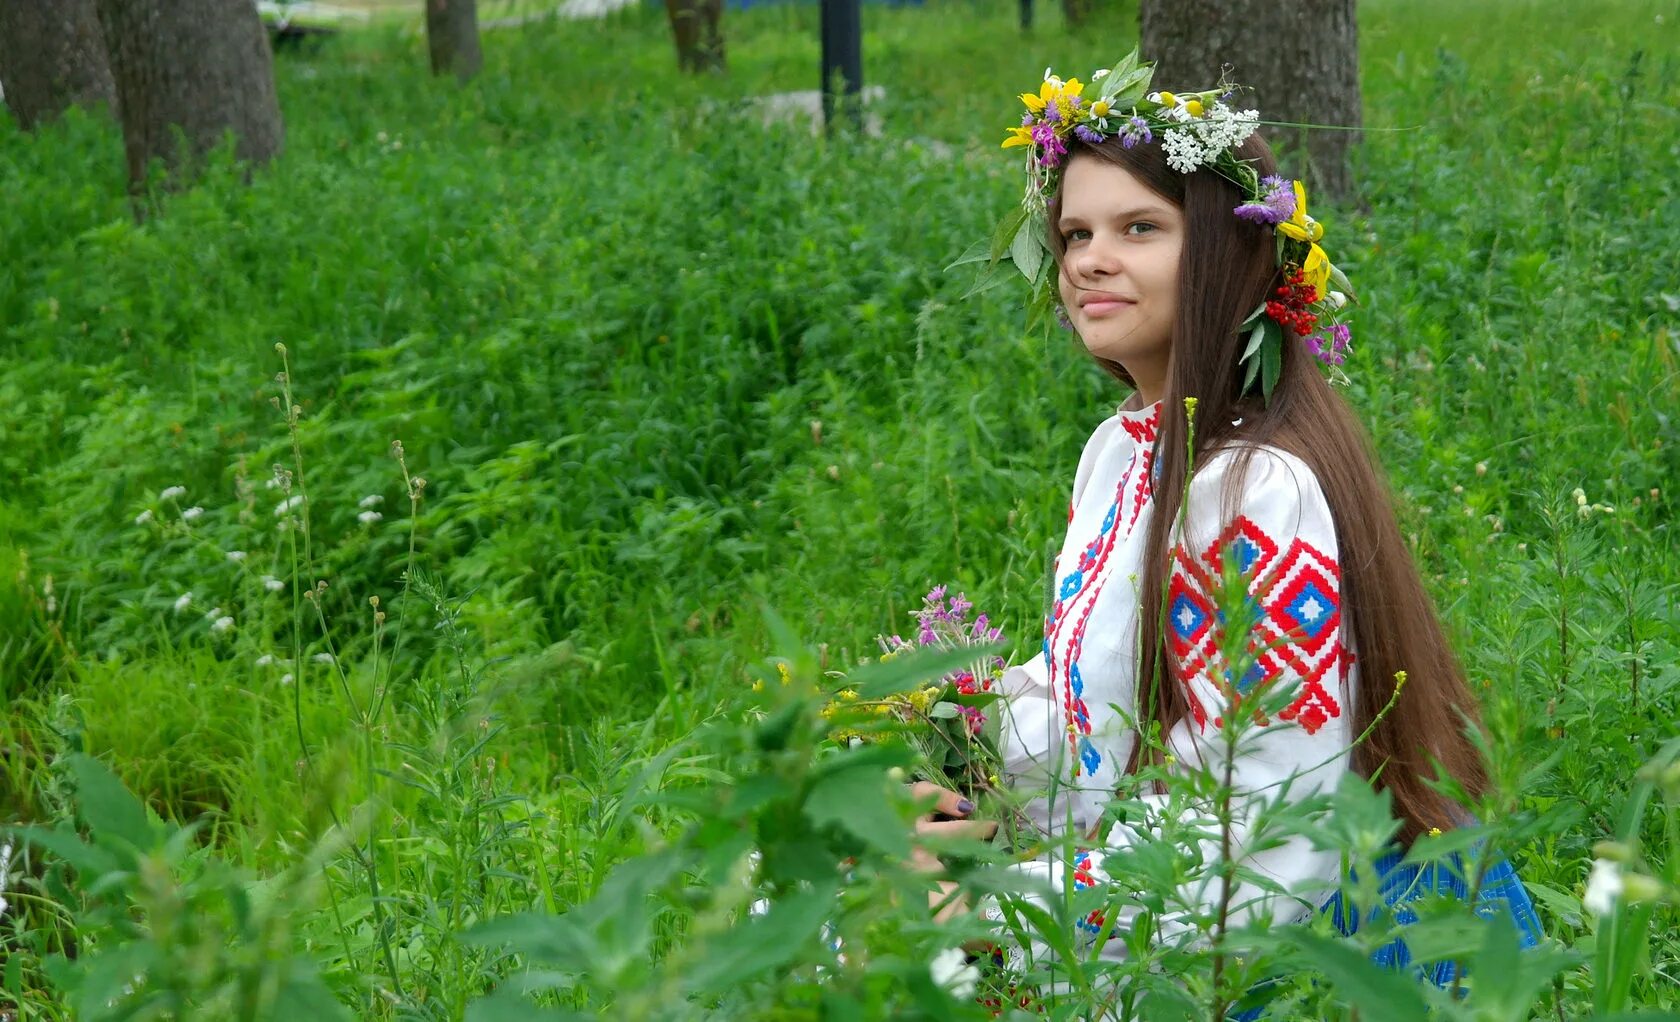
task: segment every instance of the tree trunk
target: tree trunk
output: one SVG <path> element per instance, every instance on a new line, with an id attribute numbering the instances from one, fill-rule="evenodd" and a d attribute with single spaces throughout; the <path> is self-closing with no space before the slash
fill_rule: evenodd
<path id="1" fill-rule="evenodd" d="M 6 102 L 23 130 L 31 130 L 38 124 L 52 119 L 69 106 L 103 101 L 114 106 L 115 91 L 93 0 L 0 0 L 0 83 Z"/>
<path id="2" fill-rule="evenodd" d="M 460 81 L 467 81 L 476 75 L 482 67 L 482 54 L 480 45 L 475 0 L 426 0 L 426 27 L 432 72 L 437 76 L 453 72 Z"/>
<path id="3" fill-rule="evenodd" d="M 1231 80 L 1255 90 L 1243 103 L 1258 108 L 1263 119 L 1360 128 L 1361 118 L 1355 0 L 1296 0 L 1288 5 L 1269 0 L 1141 0 L 1140 21 L 1142 56 L 1156 62 L 1155 86 L 1169 90 L 1212 88 L 1226 66 Z M 1343 203 L 1354 197 L 1347 151 L 1359 139 L 1357 130 L 1267 128 L 1267 140 L 1286 149 L 1285 161 L 1317 191 Z"/>
<path id="4" fill-rule="evenodd" d="M 118 98 L 131 190 L 141 191 L 152 159 L 162 160 L 176 186 L 192 179 L 206 151 L 220 143 L 228 131 L 234 135 L 238 159 L 262 166 L 277 154 L 284 139 L 268 39 L 255 5 L 247 0 L 96 0 Z"/>
<path id="5" fill-rule="evenodd" d="M 672 26 L 680 69 L 692 73 L 726 70 L 724 38 L 721 30 L 722 0 L 666 0 L 667 13 Z"/>
<path id="6" fill-rule="evenodd" d="M 1071 28 L 1077 28 L 1084 27 L 1088 19 L 1092 5 L 1092 0 L 1062 0 L 1062 7 L 1065 24 Z"/>

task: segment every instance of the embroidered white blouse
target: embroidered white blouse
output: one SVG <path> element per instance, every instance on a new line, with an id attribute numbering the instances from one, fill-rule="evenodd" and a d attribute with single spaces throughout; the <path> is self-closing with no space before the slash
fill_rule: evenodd
<path id="1" fill-rule="evenodd" d="M 1300 459 L 1274 447 L 1256 447 L 1243 480 L 1227 479 L 1237 468 L 1234 450 L 1217 453 L 1193 478 L 1177 540 L 1167 601 L 1168 637 L 1180 679 L 1188 679 L 1190 713 L 1167 736 L 1168 752 L 1183 766 L 1222 761 L 1218 721 L 1230 704 L 1263 682 L 1272 694 L 1284 685 L 1296 697 L 1238 747 L 1233 772 L 1240 816 L 1250 816 L 1264 803 L 1331 791 L 1348 769 L 1356 673 L 1341 624 L 1337 541 L 1331 514 L 1314 474 Z M 1159 417 L 1159 403 L 1141 410 L 1122 410 L 1098 426 L 1082 452 L 1072 490 L 1067 533 L 1055 566 L 1053 601 L 1039 655 L 1005 672 L 1004 769 L 1019 789 L 1054 792 L 1029 803 L 1026 814 L 1048 833 L 1090 834 L 1098 825 L 1136 742 L 1138 617 L 1143 553 L 1150 514 L 1152 449 Z M 1233 900 L 1233 926 L 1263 912 L 1282 923 L 1307 915 L 1337 879 L 1337 854 L 1316 852 L 1299 837 L 1258 849 L 1245 848 L 1246 826 L 1238 825 L 1234 844 L 1247 868 L 1272 877 L 1296 896 L 1273 896 L 1244 883 Z M 1236 557 L 1259 609 L 1257 666 L 1233 687 L 1225 682 L 1215 638 L 1218 622 L 1212 597 L 1227 550 Z M 1145 818 L 1109 825 L 1097 846 L 1065 863 L 1066 852 L 1021 867 L 1059 887 L 1070 866 L 1076 888 L 1105 883 L 1103 859 L 1155 825 Z M 1188 903 L 1211 907 L 1219 892 L 1212 879 L 1179 895 Z M 1102 909 L 1077 922 L 1087 942 L 1101 929 Z M 1116 903 L 1118 938 L 1136 910 Z M 1235 516 L 1227 519 L 1224 490 L 1235 483 Z M 1104 955 L 1123 955 L 1124 939 L 1109 940 Z M 1167 796 L 1148 794 L 1142 800 L 1153 809 L 1165 806 Z M 1217 858 L 1218 845 L 1203 846 L 1204 857 Z"/>

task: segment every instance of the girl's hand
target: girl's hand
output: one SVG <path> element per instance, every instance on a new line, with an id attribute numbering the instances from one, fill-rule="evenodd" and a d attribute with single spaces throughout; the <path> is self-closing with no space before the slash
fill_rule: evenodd
<path id="1" fill-rule="evenodd" d="M 972 838 L 978 840 L 990 840 L 997 831 L 998 822 L 965 819 L 975 810 L 973 803 L 958 793 L 924 781 L 909 785 L 910 793 L 917 801 L 936 799 L 933 810 L 917 819 L 909 864 L 911 868 L 924 873 L 942 873 L 945 868 L 936 855 L 920 843 L 923 838 Z M 937 881 L 929 893 L 929 905 L 936 921 L 942 922 L 968 911 L 967 901 L 953 881 Z"/>

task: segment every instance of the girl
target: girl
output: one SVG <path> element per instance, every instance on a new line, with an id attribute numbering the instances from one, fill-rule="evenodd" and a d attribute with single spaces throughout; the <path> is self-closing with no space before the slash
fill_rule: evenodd
<path id="1" fill-rule="evenodd" d="M 1339 880 L 1340 857 L 1298 837 L 1245 852 L 1261 807 L 1330 793 L 1350 771 L 1389 792 L 1399 824 L 1398 848 L 1468 820 L 1466 809 L 1429 782 L 1442 775 L 1473 801 L 1488 783 L 1467 729 L 1476 727 L 1476 707 L 1397 526 L 1386 486 L 1357 419 L 1320 370 L 1338 374 L 1351 337 L 1340 317 L 1349 287 L 1324 252 L 1301 185 L 1277 179 L 1274 159 L 1255 131 L 1257 114 L 1227 107 L 1228 90 L 1179 95 L 1148 91 L 1150 70 L 1132 57 L 1086 84 L 1049 75 L 1004 146 L 1027 148 L 1028 190 L 1008 250 L 1043 302 L 1054 306 L 1100 367 L 1133 392 L 1088 440 L 1078 464 L 1040 653 L 1006 673 L 1005 771 L 1014 785 L 1047 793 L 1027 803 L 1026 815 L 1048 834 L 1079 834 L 1092 848 L 1026 866 L 1055 885 L 1098 886 L 1140 834 L 1159 828 L 1170 790 L 1145 791 L 1143 817 L 1117 821 L 1103 811 L 1127 775 L 1152 764 L 1175 774 L 1209 764 L 1229 779 L 1239 805 L 1228 851 L 1277 887 L 1244 883 L 1226 900 L 1231 926 L 1261 915 L 1281 923 L 1331 909 L 1345 933 L 1357 927 L 1360 915 L 1326 899 Z M 1480 910 L 1510 912 L 1527 947 L 1539 933 L 1525 892 L 1502 862 L 1482 878 Z M 1385 892 L 1436 887 L 1465 896 L 1464 879 L 1397 867 L 1398 853 L 1381 865 Z M 952 822 L 923 819 L 924 834 L 985 833 L 952 792 L 929 792 Z M 1122 938 L 1136 911 L 1119 903 L 1080 922 L 1087 939 L 1108 927 Z M 1255 719 L 1232 756 L 1219 735 L 1229 713 Z M 1210 910 L 1217 883 L 1180 891 L 1184 903 Z M 1233 583 L 1250 621 L 1225 620 Z M 1387 961 L 1403 966 L 1408 956 L 1402 944 L 1384 949 Z M 1248 639 L 1233 647 L 1228 630 L 1241 624 Z M 1139 740 L 1140 729 L 1163 736 L 1154 746 Z"/>

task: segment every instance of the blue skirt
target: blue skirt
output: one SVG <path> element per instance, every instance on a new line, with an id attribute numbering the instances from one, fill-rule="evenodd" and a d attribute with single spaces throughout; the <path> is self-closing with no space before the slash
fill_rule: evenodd
<path id="1" fill-rule="evenodd" d="M 1402 864 L 1403 852 L 1393 851 L 1376 862 L 1383 905 L 1362 913 L 1338 891 L 1321 906 L 1320 914 L 1329 917 L 1342 936 L 1351 936 L 1386 912 L 1402 927 L 1417 921 L 1412 905 L 1431 896 L 1447 896 L 1463 901 L 1470 897 L 1469 875 L 1462 856 L 1456 852 L 1439 863 Z M 1501 859 L 1486 866 L 1477 892 L 1474 912 L 1487 919 L 1504 916 L 1514 925 L 1520 949 L 1535 948 L 1544 935 L 1529 894 L 1507 859 Z M 1450 960 L 1413 965 L 1413 954 L 1401 936 L 1375 950 L 1371 961 L 1392 971 L 1412 971 L 1420 981 L 1442 988 L 1452 987 L 1464 974 L 1460 963 Z M 1254 1022 L 1265 1015 L 1263 1005 L 1230 1015 L 1231 1022 Z"/>
<path id="2" fill-rule="evenodd" d="M 1411 905 L 1429 896 L 1444 896 L 1464 900 L 1470 896 L 1469 872 L 1460 854 L 1454 853 L 1442 862 L 1401 865 L 1402 853 L 1395 850 L 1376 862 L 1384 908 L 1361 913 L 1338 892 L 1321 907 L 1321 913 L 1330 916 L 1339 932 L 1348 937 L 1358 932 L 1362 924 L 1374 921 L 1380 912 L 1389 912 L 1401 927 L 1417 921 Z M 1512 922 L 1522 949 L 1535 948 L 1543 933 L 1530 896 L 1509 862 L 1502 858 L 1484 867 L 1473 911 L 1484 918 L 1506 917 Z M 1378 964 L 1397 971 L 1412 968 L 1413 957 L 1404 939 L 1398 938 L 1376 950 L 1371 959 Z M 1441 987 L 1451 986 L 1460 975 L 1457 962 L 1443 961 L 1416 968 L 1420 980 Z"/>

